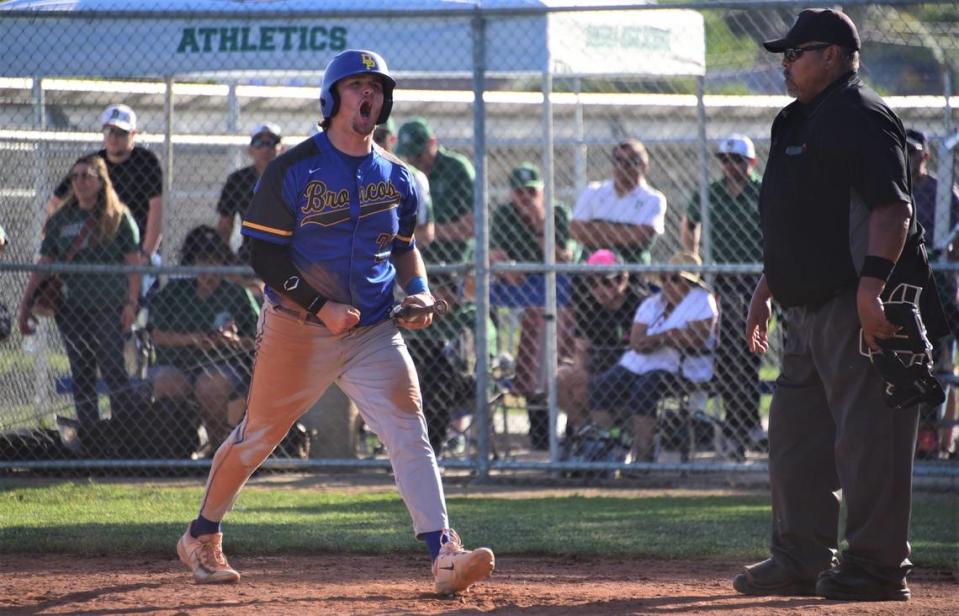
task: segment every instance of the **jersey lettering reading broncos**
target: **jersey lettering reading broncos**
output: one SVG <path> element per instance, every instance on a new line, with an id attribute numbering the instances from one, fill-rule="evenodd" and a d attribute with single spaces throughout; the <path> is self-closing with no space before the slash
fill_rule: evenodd
<path id="1" fill-rule="evenodd" d="M 413 249 L 418 199 L 414 181 L 409 171 L 398 159 L 376 147 L 356 167 L 333 147 L 325 134 L 321 132 L 272 161 L 256 186 L 253 201 L 243 223 L 242 234 L 289 247 L 291 258 L 308 283 L 324 296 L 334 301 L 355 306 L 361 311 L 360 326 L 368 326 L 386 319 L 391 308 L 395 271 L 389 255 Z M 267 296 L 276 303 L 287 302 L 274 289 L 266 288 Z"/>

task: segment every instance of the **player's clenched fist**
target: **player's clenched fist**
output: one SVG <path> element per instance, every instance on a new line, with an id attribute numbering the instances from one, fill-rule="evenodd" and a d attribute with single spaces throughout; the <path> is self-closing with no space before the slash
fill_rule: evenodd
<path id="1" fill-rule="evenodd" d="M 351 329 L 359 322 L 361 314 L 356 307 L 349 305 L 331 301 L 327 301 L 316 315 L 335 336 L 341 334 Z"/>

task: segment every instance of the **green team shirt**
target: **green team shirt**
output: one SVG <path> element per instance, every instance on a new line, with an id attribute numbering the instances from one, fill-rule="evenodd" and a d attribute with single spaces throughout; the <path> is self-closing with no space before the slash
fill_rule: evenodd
<path id="1" fill-rule="evenodd" d="M 762 236 L 759 217 L 758 202 L 762 179 L 752 173 L 749 180 L 737 198 L 730 196 L 722 179 L 709 185 L 709 194 L 711 213 L 710 221 L 711 225 L 710 236 L 712 260 L 717 263 L 758 263 L 762 261 Z M 687 210 L 687 218 L 691 223 L 700 224 L 702 219 L 699 195 L 697 193 L 691 201 Z"/>
<path id="2" fill-rule="evenodd" d="M 472 212 L 474 208 L 474 191 L 475 171 L 472 164 L 465 156 L 440 147 L 434 164 L 428 176 L 435 224 L 442 224 L 452 222 Z M 425 263 L 459 263 L 464 262 L 471 257 L 473 244 L 472 240 L 464 241 L 434 241 L 420 249 Z"/>
<path id="3" fill-rule="evenodd" d="M 260 308 L 250 292 L 242 286 L 223 280 L 210 296 L 202 299 L 197 295 L 196 279 L 174 279 L 158 292 L 152 302 L 151 315 L 153 325 L 158 330 L 175 333 L 192 333 L 203 334 L 216 331 L 219 325 L 230 320 L 235 321 L 240 337 L 255 337 Z M 237 358 L 237 350 L 225 347 L 205 351 L 195 346 L 173 347 L 156 345 L 157 364 L 170 365 L 186 370 L 205 365 L 211 365 Z"/>
<path id="4" fill-rule="evenodd" d="M 521 217 L 511 202 L 499 206 L 493 211 L 490 224 L 490 247 L 500 249 L 507 253 L 510 260 L 522 262 L 544 263 L 544 256 L 540 243 L 542 234 L 531 228 L 525 220 Z M 554 206 L 555 228 L 555 242 L 558 249 L 566 248 L 569 243 L 569 231 L 570 211 L 565 205 L 557 204 Z"/>
<path id="5" fill-rule="evenodd" d="M 64 309 L 71 307 L 82 308 L 117 306 L 123 305 L 128 296 L 129 286 L 127 273 L 94 274 L 64 273 L 60 275 L 64 288 Z M 70 264 L 124 264 L 126 255 L 139 251 L 139 234 L 136 223 L 128 210 L 124 210 L 117 232 L 114 237 L 100 243 L 92 244 L 92 239 L 96 232 L 95 227 L 89 231 L 80 249 L 71 260 Z M 67 253 L 90 217 L 90 213 L 73 204 L 65 206 L 52 215 L 46 224 L 44 237 L 40 249 L 40 255 L 62 263 Z"/>

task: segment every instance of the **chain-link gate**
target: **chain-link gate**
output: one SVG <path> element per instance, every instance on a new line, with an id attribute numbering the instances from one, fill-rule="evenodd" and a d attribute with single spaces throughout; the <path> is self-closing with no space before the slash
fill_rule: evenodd
<path id="1" fill-rule="evenodd" d="M 12 314 L 13 334 L 0 345 L 0 459 L 5 467 L 203 466 L 243 416 L 264 296 L 239 229 L 258 177 L 277 154 L 316 134 L 322 69 L 339 50 L 364 47 L 382 52 L 398 82 L 392 119 L 374 137 L 416 169 L 431 193 L 418 216 L 416 238 L 430 269 L 430 290 L 453 307 L 428 330 L 403 333 L 419 372 L 432 446 L 443 465 L 475 472 L 537 470 L 589 477 L 609 477 L 660 469 L 748 471 L 764 469 L 768 406 L 780 362 L 776 322 L 770 353 L 751 355 L 742 342 L 746 307 L 762 266 L 757 204 L 771 121 L 784 104 L 780 56 L 763 51 L 761 42 L 787 31 L 801 5 L 786 2 L 678 3 L 581 9 L 504 2 L 486 6 L 436 1 L 404 6 L 364 1 L 318 11 L 302 2 L 246 3 L 171 2 L 161 11 L 113 0 L 52 3 L 14 0 L 0 4 L 0 158 L 0 222 L 10 238 L 0 265 L 6 274 L 0 300 Z M 959 10 L 950 2 L 841 2 L 860 28 L 864 77 L 921 138 L 924 168 L 947 179 L 917 201 L 947 282 L 959 202 L 950 202 L 955 139 L 952 85 L 959 61 Z M 341 392 L 331 391 L 307 411 L 275 454 L 279 465 L 386 466 L 383 448 Z M 929 422 L 937 440 L 928 457 L 947 457 L 953 450 L 954 402 Z M 951 343 L 943 342 L 941 373 L 952 380 Z M 59 289 L 57 309 L 42 303 Z"/>

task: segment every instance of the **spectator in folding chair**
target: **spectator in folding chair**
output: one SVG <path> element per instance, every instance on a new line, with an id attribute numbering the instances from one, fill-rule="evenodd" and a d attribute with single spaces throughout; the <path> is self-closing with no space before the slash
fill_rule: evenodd
<path id="1" fill-rule="evenodd" d="M 403 331 L 404 338 L 418 373 L 423 401 L 423 412 L 426 419 L 430 443 L 437 458 L 443 455 L 445 446 L 456 450 L 461 444 L 462 418 L 473 413 L 475 390 L 475 355 L 474 333 L 477 313 L 472 295 L 458 274 L 434 274 L 430 279 L 430 288 L 434 298 L 446 301 L 450 308 L 449 313 L 435 320 L 430 328 Z M 496 329 L 489 319 L 487 325 L 488 336 L 487 349 L 496 350 Z M 451 425 L 457 442 L 448 442 Z"/>
<path id="2" fill-rule="evenodd" d="M 34 271 L 28 281 L 19 310 L 19 329 L 23 335 L 34 333 L 43 288 L 52 289 L 61 284 L 57 306 L 48 305 L 63 339 L 73 380 L 73 395 L 81 440 L 90 455 L 107 454 L 97 449 L 110 443 L 101 438 L 105 424 L 101 423 L 96 387 L 98 370 L 109 388 L 111 415 L 120 416 L 130 404 L 130 385 L 123 354 L 124 334 L 130 331 L 136 314 L 141 281 L 140 274 L 108 273 L 99 274 L 65 273 L 54 276 Z M 114 190 L 106 161 L 96 154 L 80 157 L 72 166 L 69 175 L 70 188 L 64 195 L 62 206 L 49 218 L 40 248 L 39 264 L 55 263 L 129 265 L 139 265 L 139 235 L 133 216 Z"/>
<path id="3" fill-rule="evenodd" d="M 640 291 L 627 271 L 581 275 L 574 280 L 571 307 L 574 316 L 573 353 L 557 370 L 557 385 L 559 406 L 566 414 L 566 436 L 571 437 L 588 417 L 588 384 L 590 379 L 614 366 L 629 347 L 629 339 L 635 312 L 642 299 Z M 622 264 L 622 259 L 610 249 L 599 249 L 588 257 L 587 265 L 609 266 Z"/>
<path id="4" fill-rule="evenodd" d="M 196 402 L 214 452 L 241 418 L 242 404 L 249 381 L 259 311 L 259 306 L 249 291 L 240 285 L 224 280 L 221 274 L 204 273 L 192 278 L 172 279 L 154 298 L 151 320 L 158 364 L 150 371 L 155 397 L 160 405 L 168 404 L 174 406 Z M 188 233 L 181 250 L 181 266 L 216 266 L 233 264 L 234 256 L 215 228 L 200 225 Z"/>
<path id="5" fill-rule="evenodd" d="M 544 275 L 507 272 L 499 275 L 504 293 L 512 295 L 522 307 L 521 329 L 513 391 L 525 398 L 530 424 L 530 440 L 532 448 L 544 450 L 549 448 L 548 411 L 546 405 L 545 320 L 543 296 Z M 490 226 L 490 263 L 507 262 L 543 263 L 545 214 L 544 185 L 539 168 L 531 163 L 525 162 L 513 169 L 509 177 L 511 201 L 493 210 Z M 569 262 L 573 253 L 569 246 L 569 210 L 565 205 L 554 204 L 555 262 Z M 557 319 L 558 357 L 572 356 L 572 315 L 568 309 L 559 306 Z"/>
<path id="6" fill-rule="evenodd" d="M 662 290 L 643 301 L 636 312 L 631 331 L 629 348 L 617 364 L 591 381 L 589 387 L 589 400 L 592 420 L 605 430 L 628 421 L 633 444 L 630 458 L 635 461 L 652 461 L 657 405 L 672 383 L 704 383 L 713 377 L 713 354 L 715 347 L 715 330 L 718 320 L 718 307 L 714 295 L 705 285 L 700 275 L 690 271 L 681 271 L 662 276 Z M 670 259 L 670 265 L 700 265 L 700 257 L 688 252 L 679 252 Z"/>

